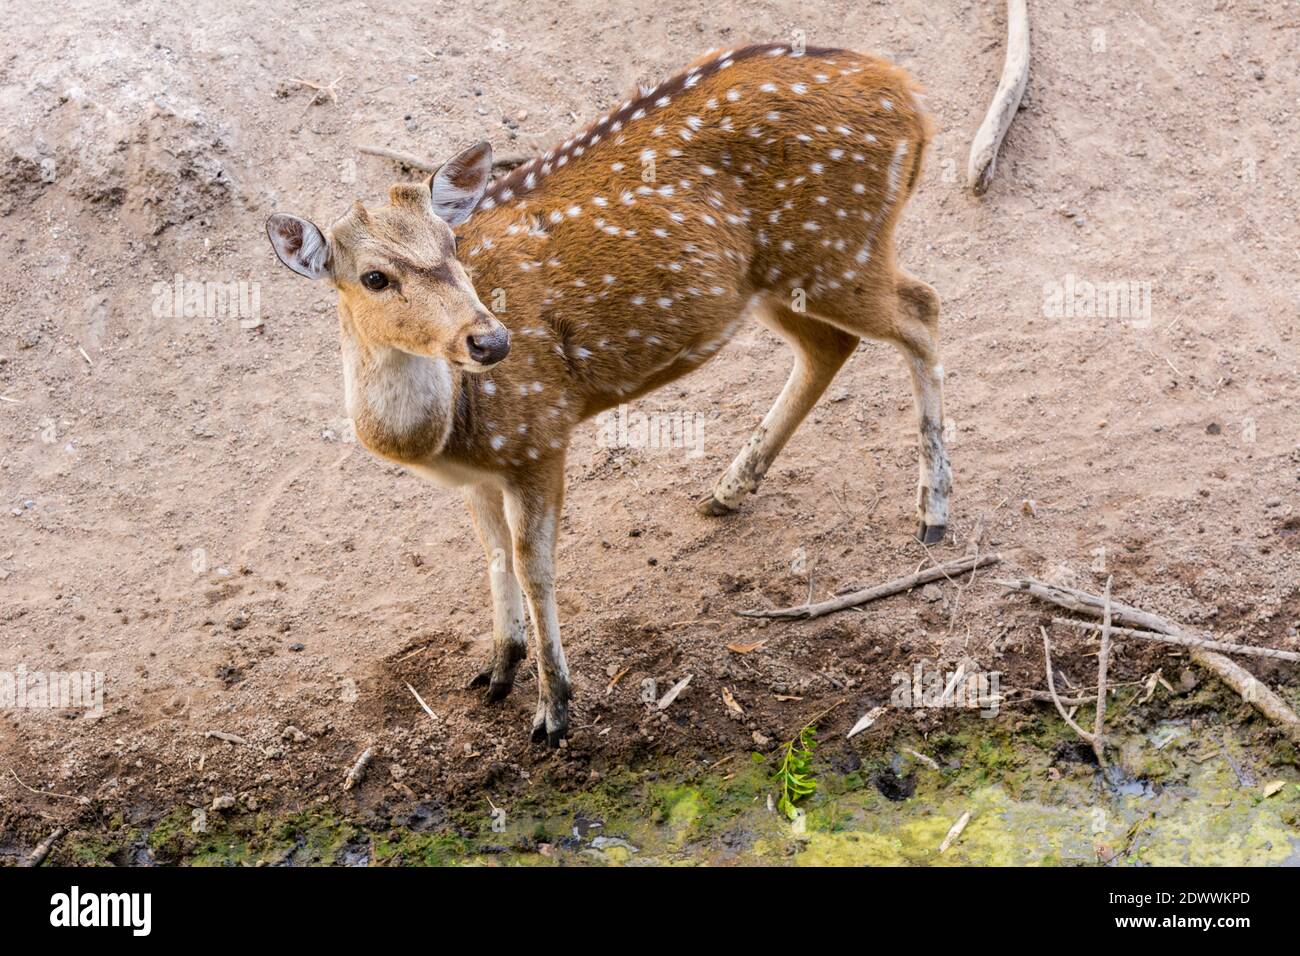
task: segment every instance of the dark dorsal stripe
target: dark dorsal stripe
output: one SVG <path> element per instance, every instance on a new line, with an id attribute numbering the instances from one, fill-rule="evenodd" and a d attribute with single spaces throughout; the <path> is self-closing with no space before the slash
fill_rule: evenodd
<path id="1" fill-rule="evenodd" d="M 505 177 L 492 184 L 485 193 L 482 208 L 488 208 L 528 193 L 537 188 L 546 177 L 555 173 L 562 158 L 568 163 L 582 157 L 575 149 L 585 150 L 598 143 L 592 143 L 593 137 L 605 138 L 619 135 L 630 123 L 649 120 L 660 107 L 655 104 L 665 96 L 672 97 L 722 69 L 724 65 L 763 56 L 820 56 L 846 54 L 842 48 L 820 47 L 806 47 L 797 52 L 788 44 L 769 43 L 753 45 L 732 51 L 722 50 L 713 58 L 666 80 L 648 92 L 628 101 L 560 145 L 518 167 Z M 645 116 L 634 120 L 639 111 Z M 541 171 L 547 164 L 550 168 L 548 172 Z M 529 186 L 529 175 L 534 178 Z"/>

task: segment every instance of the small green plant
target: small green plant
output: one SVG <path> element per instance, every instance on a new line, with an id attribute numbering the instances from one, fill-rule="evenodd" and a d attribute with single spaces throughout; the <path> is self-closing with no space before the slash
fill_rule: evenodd
<path id="1" fill-rule="evenodd" d="M 801 729 L 797 737 L 786 744 L 784 754 L 774 778 L 779 788 L 777 808 L 792 821 L 796 819 L 798 812 L 794 804 L 815 792 L 817 785 L 812 774 L 812 758 L 816 743 L 814 725 L 808 725 Z"/>

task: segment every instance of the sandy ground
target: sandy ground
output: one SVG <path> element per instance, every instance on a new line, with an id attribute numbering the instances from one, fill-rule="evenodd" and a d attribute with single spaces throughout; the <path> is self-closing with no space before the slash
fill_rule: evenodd
<path id="1" fill-rule="evenodd" d="M 357 196 L 375 201 L 400 172 L 356 147 L 382 145 L 437 159 L 486 136 L 502 154 L 541 151 L 616 101 L 639 79 L 662 78 L 708 47 L 796 37 L 887 54 L 922 79 L 937 131 L 923 180 L 900 226 L 901 261 L 941 292 L 955 486 L 953 533 L 934 557 L 997 549 L 1013 571 L 1098 589 L 1113 574 L 1116 594 L 1227 638 L 1295 649 L 1300 618 L 1300 435 L 1297 396 L 1300 5 L 1235 2 L 1036 4 L 1033 76 L 989 196 L 977 201 L 963 191 L 965 152 L 997 80 L 1004 27 L 999 3 L 576 2 L 570 4 L 339 2 L 298 15 L 279 3 L 206 3 L 182 18 L 171 3 L 74 0 L 10 17 L 0 66 L 0 668 L 105 673 L 105 713 L 97 719 L 27 710 L 0 713 L 0 828 L 208 801 L 225 792 L 250 805 L 293 805 L 324 794 L 346 808 L 583 780 L 660 753 L 707 761 L 788 738 L 812 715 L 837 732 L 889 697 L 892 676 L 917 664 L 1001 671 L 1003 689 L 1043 686 L 1038 627 L 1050 614 L 1001 593 L 987 573 L 807 624 L 761 626 L 732 612 L 816 595 L 905 575 L 930 559 L 911 537 L 916 454 L 910 386 L 892 348 L 864 343 L 741 514 L 718 521 L 692 509 L 777 394 L 791 359 L 779 340 L 751 326 L 702 371 L 637 404 L 637 411 L 703 415 L 703 450 L 604 448 L 595 424 L 577 434 L 560 549 L 564 636 L 576 682 L 576 728 L 567 749 L 552 754 L 527 743 L 536 683 L 526 677 L 502 706 L 460 688 L 488 651 L 487 574 L 458 492 L 435 488 L 348 441 L 332 298 L 276 263 L 261 224 L 276 209 L 330 222 Z M 258 284 L 260 327 L 229 314 L 171 315 L 163 288 L 186 281 Z M 1148 284 L 1150 316 L 1050 314 L 1050 290 L 1083 282 Z M 1137 682 L 1158 667 L 1176 681 L 1182 659 L 1124 643 L 1116 679 Z M 1057 634 L 1061 667 L 1080 685 L 1093 677 L 1084 635 Z M 643 703 L 647 679 L 659 693 L 688 674 L 692 684 L 663 715 Z M 341 796 L 342 775 L 366 745 L 377 755 L 364 785 Z M 891 710 L 880 724 L 938 725 L 943 712 Z M 1295 700 L 1295 669 L 1254 668 Z M 25 787 L 90 798 L 89 804 L 35 795 Z M 437 716 L 422 714 L 405 683 L 420 691 Z M 246 745 L 203 737 L 208 730 L 240 735 Z M 746 711 L 729 717 L 724 686 Z"/>

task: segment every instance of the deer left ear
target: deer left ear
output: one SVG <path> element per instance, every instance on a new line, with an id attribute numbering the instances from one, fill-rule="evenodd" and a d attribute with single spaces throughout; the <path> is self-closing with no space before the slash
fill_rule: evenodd
<path id="1" fill-rule="evenodd" d="M 479 203 L 489 183 L 492 170 L 492 146 L 485 140 L 465 150 L 442 165 L 430 179 L 431 202 L 434 213 L 453 227 L 467 220 Z"/>

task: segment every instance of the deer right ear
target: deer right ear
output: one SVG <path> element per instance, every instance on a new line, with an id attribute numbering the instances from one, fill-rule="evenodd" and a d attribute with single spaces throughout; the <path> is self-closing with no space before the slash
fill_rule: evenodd
<path id="1" fill-rule="evenodd" d="M 430 179 L 431 202 L 434 213 L 449 225 L 454 227 L 467 220 L 480 201 L 490 181 L 492 170 L 492 148 L 489 142 L 483 141 L 465 150 L 442 165 Z"/>
<path id="2" fill-rule="evenodd" d="M 280 260 L 293 271 L 310 279 L 321 279 L 329 274 L 329 254 L 328 245 L 321 231 L 312 222 L 290 215 L 277 213 L 269 217 L 266 223 L 267 233 L 273 248 Z"/>

